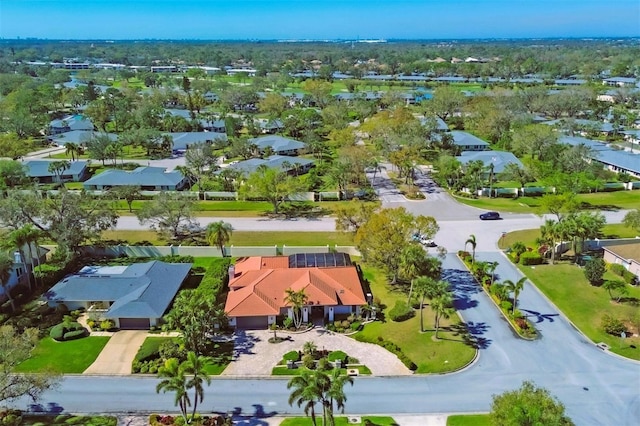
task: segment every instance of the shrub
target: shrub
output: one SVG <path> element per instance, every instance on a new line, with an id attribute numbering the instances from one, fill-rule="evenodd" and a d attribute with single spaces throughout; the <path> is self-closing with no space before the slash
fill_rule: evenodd
<path id="1" fill-rule="evenodd" d="M 543 260 L 539 253 L 535 252 L 530 252 L 529 251 L 522 253 L 520 256 L 520 264 L 525 265 L 523 266 L 531 265 L 535 265 L 542 264 Z"/>
<path id="2" fill-rule="evenodd" d="M 351 322 L 348 320 L 343 320 L 341 323 L 342 328 L 348 329 L 351 325 Z"/>
<path id="3" fill-rule="evenodd" d="M 52 327 L 49 334 L 51 338 L 57 341 L 63 341 L 67 340 L 67 334 L 71 339 L 75 338 L 79 338 L 79 334 L 69 334 L 75 332 L 80 332 L 84 335 L 86 331 L 82 325 L 76 322 L 66 321 Z"/>
<path id="4" fill-rule="evenodd" d="M 512 307 L 513 307 L 512 302 L 505 300 L 504 300 L 500 302 L 500 306 L 502 310 L 508 313 L 511 313 Z"/>
<path id="5" fill-rule="evenodd" d="M 182 361 L 187 359 L 187 352 L 185 348 L 179 342 L 173 341 L 163 341 L 159 346 L 157 356 L 154 358 L 161 358 L 164 360 L 171 358 L 175 358 Z"/>
<path id="6" fill-rule="evenodd" d="M 286 317 L 283 321 L 283 326 L 285 329 L 289 329 L 293 327 L 294 322 L 292 318 L 290 317 Z"/>
<path id="7" fill-rule="evenodd" d="M 64 334 L 63 338 L 65 341 L 77 339 L 88 336 L 87 335 L 87 331 L 83 328 L 84 329 L 78 330 L 70 331 Z"/>
<path id="8" fill-rule="evenodd" d="M 312 369 L 315 367 L 315 360 L 313 356 L 309 354 L 307 354 L 302 357 L 302 362 L 305 368 Z"/>
<path id="9" fill-rule="evenodd" d="M 108 331 L 113 329 L 115 326 L 115 322 L 112 320 L 102 320 L 100 324 L 100 329 L 104 331 Z"/>
<path id="10" fill-rule="evenodd" d="M 332 362 L 336 361 L 337 360 L 341 360 L 342 362 L 346 362 L 347 358 L 347 354 L 344 352 L 339 350 L 337 351 L 332 351 L 328 356 L 328 360 Z"/>
<path id="11" fill-rule="evenodd" d="M 156 258 L 156 259 L 166 263 L 194 263 L 194 257 L 189 255 L 185 256 L 177 255 L 164 255 L 166 256 L 161 256 Z"/>
<path id="12" fill-rule="evenodd" d="M 357 321 L 356 321 L 351 324 L 351 330 L 354 331 L 358 331 L 361 327 L 361 322 Z"/>
<path id="13" fill-rule="evenodd" d="M 401 322 L 407 320 L 411 318 L 415 315 L 415 312 L 405 301 L 397 300 L 393 308 L 389 312 L 389 316 L 391 320 L 397 322 Z"/>
<path id="14" fill-rule="evenodd" d="M 610 271 L 615 274 L 619 276 L 624 276 L 624 272 L 626 272 L 627 271 L 625 267 L 623 265 L 619 264 L 611 264 L 609 268 Z"/>
<path id="15" fill-rule="evenodd" d="M 632 285 L 637 285 L 637 279 L 635 275 L 629 271 L 627 270 L 625 270 L 622 276 L 626 283 Z"/>
<path id="16" fill-rule="evenodd" d="M 603 277 L 606 268 L 605 261 L 601 258 L 595 258 L 586 262 L 584 268 L 584 275 L 591 285 L 598 286 L 602 285 Z"/>
<path id="17" fill-rule="evenodd" d="M 291 361 L 296 362 L 300 360 L 300 353 L 297 351 L 289 351 L 291 352 L 287 352 L 283 357 L 283 359 L 286 363 L 286 361 Z"/>
<path id="18" fill-rule="evenodd" d="M 602 319 L 601 325 L 605 332 L 612 335 L 619 336 L 624 332 L 626 332 L 626 328 L 622 321 L 607 314 L 605 314 Z"/>

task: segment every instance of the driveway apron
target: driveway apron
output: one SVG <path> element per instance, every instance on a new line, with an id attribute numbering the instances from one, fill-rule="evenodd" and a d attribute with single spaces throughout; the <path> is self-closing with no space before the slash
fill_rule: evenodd
<path id="1" fill-rule="evenodd" d="M 95 361 L 85 370 L 83 374 L 121 375 L 131 374 L 131 364 L 137 352 L 147 336 L 148 332 L 144 330 L 124 330 L 114 333 Z"/>

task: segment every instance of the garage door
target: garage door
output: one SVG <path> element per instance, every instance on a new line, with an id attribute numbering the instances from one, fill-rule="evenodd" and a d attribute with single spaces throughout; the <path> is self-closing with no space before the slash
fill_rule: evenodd
<path id="1" fill-rule="evenodd" d="M 243 329 L 266 329 L 268 325 L 268 317 L 264 316 L 260 316 L 256 317 L 236 317 L 236 328 Z"/>
<path id="2" fill-rule="evenodd" d="M 150 323 L 148 318 L 120 318 L 120 329 L 150 329 Z"/>

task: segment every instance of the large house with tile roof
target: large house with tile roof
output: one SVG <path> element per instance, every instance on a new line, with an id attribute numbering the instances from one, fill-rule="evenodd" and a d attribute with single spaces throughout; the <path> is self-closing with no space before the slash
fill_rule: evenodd
<path id="1" fill-rule="evenodd" d="M 116 327 L 123 329 L 147 329 L 158 324 L 161 317 L 165 314 L 190 271 L 191 264 L 182 263 L 174 264 L 157 261 L 138 263 L 127 266 L 86 266 L 77 273 L 66 277 L 45 293 L 44 297 L 51 307 L 63 304 L 70 310 L 85 308 L 89 313 L 94 312 L 98 317 L 115 320 Z"/>
<path id="2" fill-rule="evenodd" d="M 252 257 L 241 259 L 229 270 L 229 288 L 225 308 L 231 326 L 243 329 L 256 329 L 265 328 L 280 321 L 285 317 L 293 317 L 293 307 L 286 301 L 286 290 L 303 291 L 307 297 L 307 303 L 302 309 L 302 322 L 315 323 L 331 322 L 343 315 L 360 314 L 360 307 L 368 303 L 357 269 L 351 263 L 348 255 L 339 253 L 297 254 L 289 256 L 274 256 Z"/>

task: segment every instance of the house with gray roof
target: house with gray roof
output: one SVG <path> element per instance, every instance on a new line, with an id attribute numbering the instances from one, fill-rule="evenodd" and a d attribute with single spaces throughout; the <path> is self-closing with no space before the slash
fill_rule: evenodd
<path id="1" fill-rule="evenodd" d="M 217 143 L 221 143 L 226 144 L 228 140 L 226 133 L 208 132 L 176 132 L 174 133 L 169 133 L 173 141 L 173 151 L 178 152 L 185 151 L 192 145 L 200 143 L 212 144 Z"/>
<path id="2" fill-rule="evenodd" d="M 637 79 L 633 77 L 613 77 L 609 78 L 603 79 L 603 85 L 622 87 L 633 87 L 636 85 Z"/>
<path id="3" fill-rule="evenodd" d="M 605 150 L 593 153 L 592 158 L 593 160 L 603 164 L 604 168 L 617 173 L 626 173 L 637 178 L 640 178 L 640 154 L 634 154 L 629 152 L 618 150 Z"/>
<path id="4" fill-rule="evenodd" d="M 81 160 L 69 162 L 69 167 L 62 172 L 59 176 L 55 173 L 49 170 L 49 166 L 57 160 L 28 160 L 23 162 L 26 169 L 26 175 L 40 183 L 69 182 L 80 182 L 88 177 L 88 162 Z"/>
<path id="5" fill-rule="evenodd" d="M 445 121 L 441 119 L 442 118 L 436 116 L 435 118 L 434 116 L 436 126 L 435 130 L 439 132 L 448 132 L 449 128 Z M 419 117 L 420 122 L 423 126 L 427 124 L 428 119 L 425 117 Z"/>
<path id="6" fill-rule="evenodd" d="M 148 329 L 152 326 L 157 326 L 160 319 L 165 314 L 190 271 L 191 264 L 174 264 L 157 261 L 138 263 L 127 266 L 86 266 L 77 273 L 66 277 L 45 293 L 44 297 L 50 306 L 54 307 L 63 304 L 70 310 L 85 308 L 89 313 L 93 312 L 102 318 L 114 320 L 116 327 L 123 329 Z"/>
<path id="7" fill-rule="evenodd" d="M 453 137 L 453 143 L 460 148 L 461 151 L 483 151 L 489 149 L 489 143 L 469 133 L 461 131 L 452 131 L 451 133 Z"/>
<path id="8" fill-rule="evenodd" d="M 101 173 L 96 175 L 84 182 L 83 187 L 88 190 L 108 190 L 115 187 L 124 186 L 135 186 L 147 191 L 172 191 L 181 190 L 188 186 L 188 180 L 179 170 L 168 171 L 162 167 L 157 167 L 141 166 L 131 171 L 127 171 L 118 169 L 108 169 Z"/>
<path id="9" fill-rule="evenodd" d="M 86 146 L 88 142 L 97 137 L 105 134 L 111 141 L 117 141 L 118 137 L 116 134 L 112 133 L 97 132 L 92 130 L 73 130 L 71 131 L 49 136 L 47 138 L 50 143 L 59 146 L 63 146 L 68 143 L 73 143 L 80 146 Z"/>
<path id="10" fill-rule="evenodd" d="M 277 168 L 286 172 L 289 174 L 294 174 L 298 175 L 307 173 L 311 168 L 315 166 L 315 162 L 309 159 L 279 155 L 273 155 L 265 159 L 254 158 L 229 165 L 228 167 L 241 173 L 246 176 L 256 171 L 259 167 L 264 165 L 269 168 Z"/>
<path id="11" fill-rule="evenodd" d="M 517 164 L 520 168 L 524 167 L 520 160 L 515 155 L 510 152 L 500 151 L 490 151 L 470 151 L 462 152 L 460 156 L 456 157 L 458 161 L 459 161 L 464 165 L 472 161 L 481 161 L 487 169 L 486 174 L 490 173 L 488 169 L 493 165 L 493 171 L 495 175 L 505 171 L 505 167 L 509 164 Z"/>
<path id="12" fill-rule="evenodd" d="M 302 153 L 306 148 L 306 144 L 302 142 L 276 135 L 270 135 L 251 139 L 250 142 L 254 144 L 260 152 L 265 152 L 266 149 L 270 148 L 273 153 L 280 155 L 296 156 Z"/>
<path id="13" fill-rule="evenodd" d="M 52 135 L 68 132 L 75 130 L 90 131 L 94 131 L 94 126 L 90 119 L 82 115 L 76 114 L 78 115 L 69 115 L 64 117 L 64 118 L 51 121 L 49 125 L 49 134 Z"/>

